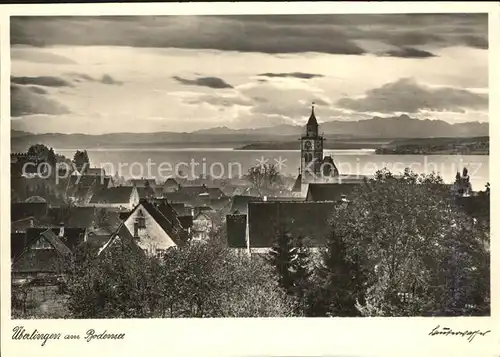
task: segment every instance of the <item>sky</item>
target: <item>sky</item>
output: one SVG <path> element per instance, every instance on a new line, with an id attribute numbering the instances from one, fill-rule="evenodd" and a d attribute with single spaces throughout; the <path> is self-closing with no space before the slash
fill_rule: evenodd
<path id="1" fill-rule="evenodd" d="M 451 123 L 488 120 L 488 31 L 487 14 L 426 14 L 356 15 L 337 14 L 333 15 L 259 15 L 235 16 L 11 17 L 11 105 L 12 129 L 38 133 L 51 132 L 97 134 L 119 132 L 191 131 L 224 126 L 234 129 L 268 127 L 283 124 L 304 125 L 309 115 L 312 101 L 319 122 L 365 120 L 375 116 L 390 117 L 406 114 L 413 118 L 441 119 Z"/>

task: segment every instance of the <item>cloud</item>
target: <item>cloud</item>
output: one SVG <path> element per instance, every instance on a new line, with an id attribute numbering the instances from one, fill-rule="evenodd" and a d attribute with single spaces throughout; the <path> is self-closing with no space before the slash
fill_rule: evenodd
<path id="1" fill-rule="evenodd" d="M 77 82 L 85 81 L 92 82 L 98 82 L 109 85 L 121 85 L 124 83 L 123 82 L 115 79 L 110 75 L 109 74 L 105 74 L 99 79 L 93 77 L 87 74 L 74 72 L 71 72 L 67 74 L 72 77 Z"/>
<path id="2" fill-rule="evenodd" d="M 172 78 L 181 83 L 187 85 L 193 85 L 207 87 L 216 89 L 233 88 L 233 87 L 220 78 L 216 77 L 201 77 L 193 80 L 182 78 L 178 76 L 173 76 Z"/>
<path id="3" fill-rule="evenodd" d="M 28 77 L 19 77 L 11 76 L 11 82 L 15 84 L 24 85 L 36 85 L 50 87 L 60 87 L 71 86 L 71 83 L 62 78 L 58 77 L 50 76 Z"/>
<path id="4" fill-rule="evenodd" d="M 405 58 L 423 58 L 436 57 L 436 55 L 427 51 L 409 47 L 403 47 L 405 48 L 400 48 L 383 53 L 382 56 L 396 57 Z"/>
<path id="5" fill-rule="evenodd" d="M 463 112 L 467 109 L 486 109 L 488 106 L 488 95 L 483 93 L 475 93 L 467 90 L 450 87 L 432 88 L 417 83 L 414 79 L 408 78 L 404 78 L 394 82 L 385 84 L 381 87 L 368 90 L 362 98 L 342 98 L 337 103 L 340 107 L 362 112 L 370 112 L 391 113 L 398 112 L 415 113 L 421 110 Z"/>
<path id="6" fill-rule="evenodd" d="M 47 94 L 47 90 L 41 87 L 35 86 L 30 86 L 28 87 L 33 93 L 38 94 Z"/>
<path id="7" fill-rule="evenodd" d="M 104 75 L 103 75 L 100 81 L 101 83 L 111 85 L 119 85 L 123 84 L 123 82 L 115 80 L 114 78 L 107 74 L 106 74 Z"/>
<path id="8" fill-rule="evenodd" d="M 252 100 L 238 96 L 229 96 L 207 95 L 203 95 L 193 99 L 189 98 L 184 101 L 189 104 L 197 105 L 205 103 L 215 106 L 226 107 L 230 107 L 238 105 L 241 106 L 249 106 L 253 105 Z"/>
<path id="9" fill-rule="evenodd" d="M 271 77 L 288 77 L 304 79 L 308 79 L 324 77 L 324 75 L 299 72 L 292 72 L 290 73 L 266 73 L 258 74 L 258 76 Z"/>
<path id="10" fill-rule="evenodd" d="M 67 45 L 106 46 L 121 46 L 159 48 L 211 49 L 224 51 L 257 52 L 276 54 L 315 52 L 332 54 L 361 55 L 368 53 L 358 42 L 368 40 L 400 47 L 427 46 L 438 48 L 449 46 L 466 46 L 487 49 L 488 27 L 487 14 L 401 14 L 379 15 L 374 14 L 354 15 L 341 14 L 323 15 L 299 15 L 206 16 L 138 16 L 116 17 L 103 16 L 95 17 L 11 17 L 11 43 L 35 46 Z"/>
<path id="11" fill-rule="evenodd" d="M 488 39 L 484 37 L 471 35 L 466 35 L 468 36 L 464 36 L 461 38 L 464 43 L 465 44 L 470 47 L 472 47 L 480 49 L 488 49 Z"/>
<path id="12" fill-rule="evenodd" d="M 18 117 L 26 115 L 42 114 L 53 115 L 69 114 L 69 109 L 59 103 L 44 96 L 38 94 L 33 91 L 33 88 L 12 84 L 11 87 L 11 117 Z"/>

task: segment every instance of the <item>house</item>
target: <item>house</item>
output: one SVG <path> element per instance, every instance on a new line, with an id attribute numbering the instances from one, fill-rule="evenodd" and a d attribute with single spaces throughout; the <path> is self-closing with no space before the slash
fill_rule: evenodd
<path id="1" fill-rule="evenodd" d="M 210 232 L 215 226 L 212 214 L 215 212 L 210 209 L 202 209 L 201 207 L 196 209 L 197 211 L 193 216 L 192 239 L 200 241 L 206 241 L 209 237 Z"/>
<path id="2" fill-rule="evenodd" d="M 131 179 L 127 181 L 127 184 L 131 186 L 134 186 L 138 188 L 147 188 L 145 187 L 155 188 L 156 186 L 156 180 L 153 178 L 142 178 L 140 179 Z"/>
<path id="3" fill-rule="evenodd" d="M 359 183 L 310 183 L 307 190 L 306 201 L 337 201 L 341 200 L 344 196 L 347 197 L 358 187 L 359 187 Z"/>
<path id="4" fill-rule="evenodd" d="M 111 178 L 107 176 L 95 175 L 89 175 L 85 174 L 83 175 L 76 175 L 70 176 L 68 182 L 66 190 L 66 196 L 71 199 L 78 204 L 85 205 L 89 203 L 93 195 L 98 191 L 104 188 L 109 188 L 113 186 Z"/>
<path id="5" fill-rule="evenodd" d="M 30 228 L 24 233 L 11 233 L 11 251 L 12 271 L 13 279 L 43 277 L 63 274 L 76 248 L 82 244 L 87 238 L 85 229 L 60 226 L 57 228 Z"/>
<path id="6" fill-rule="evenodd" d="M 137 187 L 137 189 L 139 196 L 140 199 L 149 199 L 157 197 L 157 190 L 152 187 Z"/>
<path id="7" fill-rule="evenodd" d="M 112 256 L 112 255 L 117 253 L 119 250 L 124 251 L 124 249 L 128 252 L 135 255 L 144 256 L 144 250 L 139 247 L 138 242 L 131 234 L 128 228 L 126 227 L 125 222 L 124 221 L 110 237 L 106 243 L 97 249 L 97 256 L 100 257 Z"/>
<path id="8" fill-rule="evenodd" d="M 15 221 L 11 222 L 11 232 L 20 233 L 24 233 L 29 228 L 38 227 L 42 224 L 35 217 L 31 216 Z"/>
<path id="9" fill-rule="evenodd" d="M 89 205 L 96 207 L 113 208 L 117 208 L 127 210 L 132 210 L 139 202 L 139 195 L 136 187 L 132 186 L 119 186 L 117 187 L 103 188 L 98 191 L 94 194 L 90 200 Z"/>
<path id="10" fill-rule="evenodd" d="M 11 203 L 11 222 L 15 222 L 23 219 L 31 217 L 39 221 L 43 220 L 47 216 L 49 205 L 44 201 L 38 201 Z"/>
<path id="11" fill-rule="evenodd" d="M 92 167 L 87 167 L 84 172 L 84 175 L 92 176 L 96 176 L 107 177 L 107 176 L 106 172 L 104 168 Z"/>
<path id="12" fill-rule="evenodd" d="M 216 206 L 221 208 L 228 203 L 228 197 L 224 194 L 220 188 L 210 187 L 203 185 L 201 186 L 181 186 L 177 191 L 164 194 L 164 198 L 166 198 L 169 203 L 183 203 L 192 207 L 199 206 Z"/>
<path id="13" fill-rule="evenodd" d="M 148 255 L 162 255 L 168 248 L 181 245 L 187 242 L 189 237 L 189 229 L 185 229 L 177 216 L 176 212 L 167 204 L 154 204 L 146 200 L 141 200 L 138 204 L 130 213 L 123 223 L 124 226 L 140 248 Z"/>
<path id="14" fill-rule="evenodd" d="M 69 207 L 61 206 L 63 207 L 53 207 L 49 208 L 48 219 L 51 224 L 55 225 L 62 222 L 67 226 L 78 228 L 92 229 L 93 230 L 100 228 L 118 226 L 121 222 L 118 209 L 112 208 L 100 208 L 89 206 L 84 207 L 80 206 L 67 208 Z"/>
<path id="15" fill-rule="evenodd" d="M 174 178 L 168 178 L 162 186 L 162 192 L 164 193 L 168 193 L 175 192 L 179 189 L 180 185 Z"/>
<path id="16" fill-rule="evenodd" d="M 326 202 L 296 201 L 269 201 L 265 202 L 248 202 L 248 208 L 247 223 L 248 245 L 250 253 L 258 253 L 267 251 L 272 245 L 275 238 L 281 232 L 287 232 L 293 237 L 297 237 L 302 236 L 311 247 L 318 247 L 322 245 L 330 231 L 329 219 L 338 202 L 326 201 Z"/>

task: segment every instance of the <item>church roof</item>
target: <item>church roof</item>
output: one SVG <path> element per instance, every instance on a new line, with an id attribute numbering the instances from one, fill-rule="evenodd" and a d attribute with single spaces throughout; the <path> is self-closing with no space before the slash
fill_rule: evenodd
<path id="1" fill-rule="evenodd" d="M 341 199 L 343 195 L 347 195 L 353 191 L 357 187 L 359 187 L 359 183 L 310 183 L 308 186 L 308 191 L 306 197 L 306 201 L 337 201 Z"/>
<path id="2" fill-rule="evenodd" d="M 248 202 L 249 243 L 251 248 L 266 248 L 272 246 L 274 237 L 278 234 L 280 230 L 285 230 L 294 237 L 302 236 L 313 246 L 319 246 L 323 243 L 329 232 L 330 228 L 328 221 L 337 204 L 336 202 L 306 202 L 279 201 L 275 202 Z"/>

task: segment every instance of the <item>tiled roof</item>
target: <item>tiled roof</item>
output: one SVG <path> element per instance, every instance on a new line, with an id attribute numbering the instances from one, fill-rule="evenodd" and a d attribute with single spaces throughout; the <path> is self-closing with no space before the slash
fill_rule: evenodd
<path id="1" fill-rule="evenodd" d="M 35 238 L 31 239 L 31 243 L 24 249 L 22 253 L 15 258 L 12 267 L 12 272 L 59 272 L 64 266 L 65 260 L 72 255 L 71 251 L 67 246 L 59 237 L 55 235 L 51 229 L 46 229 L 36 235 Z M 28 249 L 40 239 L 44 239 L 55 249 Z"/>
<path id="2" fill-rule="evenodd" d="M 147 181 L 152 188 L 156 186 L 156 180 L 153 178 L 149 178 L 147 179 L 130 179 L 128 182 L 132 185 L 138 187 L 136 188 L 142 187 L 146 187 L 146 183 Z"/>
<path id="3" fill-rule="evenodd" d="M 183 228 L 186 229 L 191 228 L 193 225 L 193 216 L 191 215 L 182 215 L 184 216 L 179 216 L 177 217 L 179 220 Z"/>
<path id="4" fill-rule="evenodd" d="M 109 203 L 120 204 L 118 203 L 128 204 L 130 200 L 134 187 L 120 186 L 118 187 L 104 188 L 100 190 L 95 194 L 91 197 L 90 203 Z"/>
<path id="5" fill-rule="evenodd" d="M 73 207 L 69 208 L 61 207 L 51 207 L 48 214 L 51 223 L 54 225 L 59 225 L 62 221 L 67 227 L 84 228 L 88 228 L 92 227 L 96 220 L 95 213 L 96 209 L 93 207 Z"/>
<path id="6" fill-rule="evenodd" d="M 312 246 L 322 244 L 327 236 L 330 228 L 328 222 L 337 202 L 295 202 L 291 201 L 287 202 L 277 202 L 250 202 L 248 206 L 249 234 L 250 247 L 260 248 L 271 247 L 274 237 L 282 230 L 287 231 L 294 237 L 301 236 L 308 240 Z"/>
<path id="7" fill-rule="evenodd" d="M 148 211 L 153 218 L 172 239 L 176 245 L 183 245 L 188 239 L 186 232 L 184 230 L 185 228 L 179 219 L 175 210 L 167 203 L 156 204 L 152 203 L 147 200 L 141 199 L 140 202 L 128 215 L 129 216 L 142 205 L 143 208 Z"/>
<path id="8" fill-rule="evenodd" d="M 343 195 L 349 195 L 355 188 L 359 187 L 359 183 L 312 183 L 308 185 L 308 190 L 306 198 L 307 201 L 337 201 L 341 199 Z"/>
<path id="9" fill-rule="evenodd" d="M 247 248 L 246 235 L 246 220 L 247 216 L 244 214 L 231 214 L 226 216 L 227 239 L 229 248 Z"/>
<path id="10" fill-rule="evenodd" d="M 178 187 L 179 185 L 179 184 L 176 180 L 172 178 L 168 178 L 164 183 L 162 186 L 165 187 Z"/>
<path id="11" fill-rule="evenodd" d="M 105 168 L 91 167 L 90 167 L 85 170 L 85 175 L 103 176 L 107 175 L 104 169 Z"/>
<path id="12" fill-rule="evenodd" d="M 11 220 L 12 222 L 20 220 L 29 217 L 33 217 L 38 220 L 40 220 L 46 216 L 48 211 L 48 204 L 40 202 L 31 202 L 29 203 L 25 202 L 20 203 L 11 203 Z"/>
<path id="13" fill-rule="evenodd" d="M 33 217 L 27 217 L 20 220 L 15 221 L 11 223 L 11 232 L 25 232 L 27 228 L 34 227 L 42 226 L 42 224 L 37 220 Z"/>
<path id="14" fill-rule="evenodd" d="M 109 240 L 111 236 L 111 234 L 97 234 L 89 233 L 87 240 L 87 244 L 93 248 L 100 248 L 104 246 Z"/>
<path id="15" fill-rule="evenodd" d="M 138 254 L 144 254 L 143 250 L 139 247 L 136 241 L 127 228 L 123 222 L 111 236 L 109 240 L 98 250 L 98 255 L 102 255 L 103 253 L 111 251 L 117 244 L 121 244 L 122 247 L 127 247 Z"/>
<path id="16" fill-rule="evenodd" d="M 192 210 L 183 203 L 171 203 L 170 206 L 175 210 L 178 215 L 190 215 Z M 164 203 L 168 201 L 165 201 L 161 203 Z"/>
<path id="17" fill-rule="evenodd" d="M 144 198 L 153 197 L 156 195 L 155 189 L 151 187 L 150 188 L 142 187 L 137 187 L 137 190 L 140 198 Z"/>
<path id="18" fill-rule="evenodd" d="M 220 188 L 216 187 L 208 187 L 201 185 L 203 186 L 182 186 L 180 187 L 178 192 L 187 196 L 196 197 L 194 196 L 206 195 L 211 199 L 218 199 L 224 197 L 225 197 L 225 195 Z M 168 198 L 168 193 L 167 196 Z"/>

